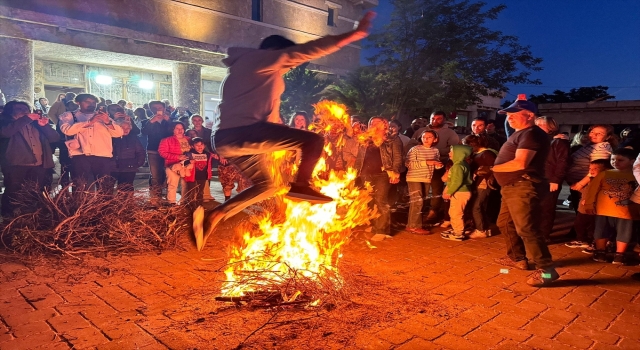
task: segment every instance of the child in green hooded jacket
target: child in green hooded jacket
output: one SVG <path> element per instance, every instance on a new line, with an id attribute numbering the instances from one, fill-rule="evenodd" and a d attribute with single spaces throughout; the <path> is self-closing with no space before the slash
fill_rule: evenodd
<path id="1" fill-rule="evenodd" d="M 467 163 L 467 159 L 472 155 L 473 151 L 471 147 L 464 145 L 454 145 L 450 147 L 449 158 L 454 162 L 448 173 L 447 185 L 443 193 L 443 200 L 450 200 L 450 205 L 449 214 L 452 228 L 441 233 L 441 237 L 448 240 L 461 241 L 465 238 L 464 233 L 464 214 L 465 208 L 471 197 L 472 177 L 471 166 Z"/>

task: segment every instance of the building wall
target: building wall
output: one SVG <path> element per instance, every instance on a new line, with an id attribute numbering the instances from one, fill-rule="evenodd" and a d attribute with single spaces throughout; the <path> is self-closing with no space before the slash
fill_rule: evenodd
<path id="1" fill-rule="evenodd" d="M 596 124 L 627 125 L 640 125 L 640 100 L 629 100 L 625 101 L 604 101 L 591 104 L 586 103 L 541 104 L 538 106 L 540 115 L 551 116 L 560 124 L 560 132 L 565 132 L 574 133 L 580 131 L 585 126 Z"/>
<path id="2" fill-rule="evenodd" d="M 274 34 L 286 36 L 297 42 L 305 42 L 329 34 L 337 34 L 353 28 L 354 20 L 358 19 L 362 8 L 346 0 L 334 0 L 330 2 L 339 6 L 336 26 L 327 26 L 328 6 L 325 0 L 263 0 L 263 22 L 251 21 L 251 0 L 138 0 L 134 1 L 116 0 L 98 2 L 91 0 L 12 0 L 0 2 L 0 14 L 4 17 L 0 26 L 0 35 L 16 36 L 36 40 L 38 35 L 42 35 L 42 40 L 77 46 L 89 45 L 97 49 L 140 55 L 139 50 L 131 50 L 134 43 L 108 40 L 99 48 L 90 34 L 117 35 L 134 40 L 142 40 L 161 44 L 199 49 L 204 51 L 223 53 L 230 46 L 245 46 L 256 47 L 264 37 Z M 359 66 L 360 47 L 352 44 L 337 53 L 313 62 L 329 72 L 343 73 Z M 79 29 L 82 33 L 74 38 L 65 38 L 65 29 L 55 33 L 44 32 L 38 27 L 37 22 L 61 28 Z M 170 59 L 201 64 L 206 62 L 188 57 L 161 57 L 163 52 L 153 52 L 154 57 Z M 91 23 L 88 27 L 77 21 Z M 209 64 L 220 65 L 219 61 Z"/>

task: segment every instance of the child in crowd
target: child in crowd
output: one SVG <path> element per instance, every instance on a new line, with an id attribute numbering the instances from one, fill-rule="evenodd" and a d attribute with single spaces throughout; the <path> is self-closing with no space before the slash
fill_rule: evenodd
<path id="1" fill-rule="evenodd" d="M 495 150 L 488 148 L 489 144 L 489 137 L 484 134 L 478 135 L 469 135 L 462 140 L 462 143 L 471 147 L 473 151 L 470 165 L 476 192 L 470 205 L 475 229 L 469 236 L 469 238 L 486 238 L 492 235 L 489 228 L 490 220 L 487 214 L 487 207 L 492 189 L 490 182 L 494 180 L 491 168 L 494 164 L 497 154 Z"/>
<path id="2" fill-rule="evenodd" d="M 190 199 L 188 202 L 193 204 L 194 207 L 202 204 L 203 200 L 203 193 L 206 183 L 210 180 L 212 175 L 211 168 L 212 157 L 211 153 L 206 150 L 206 143 L 202 138 L 196 137 L 190 140 L 192 148 L 189 154 L 189 160 L 193 165 L 193 170 L 184 178 L 186 185 L 186 194 Z"/>
<path id="3" fill-rule="evenodd" d="M 594 250 L 593 245 L 595 221 L 595 215 L 590 215 L 585 212 L 585 200 L 582 199 L 579 204 L 574 224 L 573 230 L 576 235 L 576 240 L 566 243 L 565 245 L 570 248 L 582 248 L 584 253 L 593 253 Z M 606 170 L 612 169 L 610 160 L 606 159 L 599 159 L 591 162 L 590 164 L 588 176 L 575 184 L 579 189 L 582 198 L 586 198 L 590 186 L 591 180 Z"/>
<path id="4" fill-rule="evenodd" d="M 411 148 L 406 157 L 406 165 L 408 169 L 406 178 L 409 190 L 410 202 L 407 230 L 413 234 L 424 235 L 430 234 L 430 231 L 423 228 L 422 215 L 422 209 L 424 197 L 428 194 L 433 173 L 436 167 L 441 168 L 440 155 L 438 149 L 434 146 L 438 141 L 438 136 L 436 132 L 432 130 L 428 130 L 423 132 L 421 137 L 422 145 L 418 145 Z"/>
<path id="5" fill-rule="evenodd" d="M 613 258 L 612 264 L 622 264 L 626 262 L 625 252 L 633 237 L 633 221 L 629 211 L 629 200 L 637 185 L 632 171 L 637 152 L 631 149 L 621 148 L 612 152 L 611 163 L 614 169 L 602 172 L 592 180 L 584 203 L 586 214 L 596 215 L 594 236 L 596 249 L 593 256 L 593 261 L 608 262 L 605 249 L 610 238 L 616 233 L 616 252 Z"/>
<path id="6" fill-rule="evenodd" d="M 443 200 L 450 200 L 449 214 L 452 228 L 441 233 L 441 237 L 448 240 L 461 241 L 465 238 L 464 233 L 464 212 L 467 204 L 471 197 L 472 175 L 470 167 L 467 160 L 473 152 L 471 147 L 464 145 L 454 145 L 450 147 L 449 158 L 453 161 L 453 165 L 449 171 L 447 185 L 443 193 Z"/>

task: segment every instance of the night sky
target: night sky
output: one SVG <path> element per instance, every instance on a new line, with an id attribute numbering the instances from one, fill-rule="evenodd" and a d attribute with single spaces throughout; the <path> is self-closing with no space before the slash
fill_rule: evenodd
<path id="1" fill-rule="evenodd" d="M 489 27 L 520 38 L 520 44 L 530 45 L 534 56 L 543 58 L 543 71 L 533 73 L 533 77 L 542 80 L 542 86 L 523 85 L 510 86 L 506 99 L 513 100 L 518 93 L 534 94 L 551 93 L 557 89 L 567 91 L 572 88 L 601 85 L 609 86 L 609 94 L 616 96 L 616 100 L 640 100 L 640 0 L 485 0 L 488 6 L 494 6 L 502 3 L 508 5 L 497 20 L 488 22 Z M 375 30 L 381 28 L 383 24 L 388 23 L 393 7 L 390 0 L 379 0 L 380 5 L 374 10 L 379 14 L 374 23 Z M 369 64 L 365 59 L 372 51 L 363 50 L 362 64 Z"/>

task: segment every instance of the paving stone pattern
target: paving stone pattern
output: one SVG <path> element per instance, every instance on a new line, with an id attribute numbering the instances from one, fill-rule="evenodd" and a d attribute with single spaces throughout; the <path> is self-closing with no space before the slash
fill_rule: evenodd
<path id="1" fill-rule="evenodd" d="M 459 311 L 455 317 L 441 318 L 414 311 L 385 327 L 360 330 L 344 348 L 386 349 L 640 349 L 640 283 L 628 277 L 640 268 L 592 262 L 588 255 L 560 244 L 550 246 L 562 278 L 550 288 L 535 289 L 525 284 L 528 272 L 511 269 L 506 273 L 492 260 L 505 254 L 501 236 L 462 242 L 443 241 L 438 235 L 415 236 L 402 232 L 392 239 L 376 243 L 377 248 L 368 250 L 346 249 L 344 258 L 361 266 L 365 273 L 376 272 L 389 275 L 394 288 L 402 288 L 402 279 L 393 276 L 421 276 L 424 282 L 424 294 L 435 300 L 455 304 Z M 172 323 L 191 318 L 195 309 L 191 301 L 214 278 L 221 278 L 212 266 L 225 262 L 225 248 L 212 246 L 202 254 L 190 249 L 137 255 L 93 257 L 76 263 L 67 258 L 52 263 L 48 260 L 21 262 L 6 251 L 0 254 L 0 349 L 189 349 L 202 346 L 205 339 L 211 348 L 232 348 L 231 344 L 216 341 L 216 336 L 195 320 L 185 332 L 170 328 Z M 573 216 L 565 214 L 558 222 L 565 228 Z M 230 231 L 232 223 L 223 228 Z"/>

